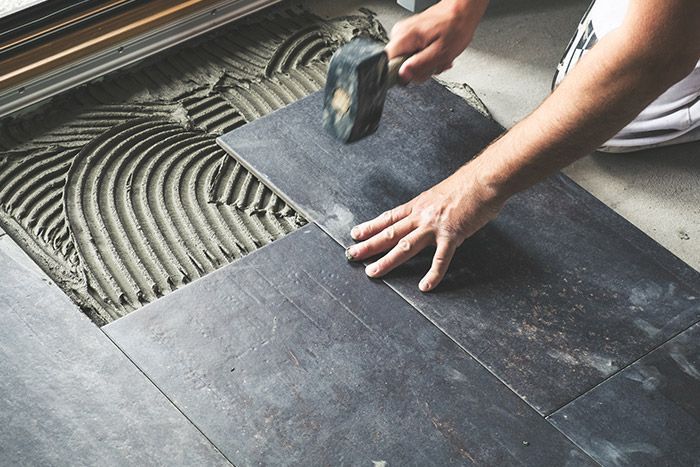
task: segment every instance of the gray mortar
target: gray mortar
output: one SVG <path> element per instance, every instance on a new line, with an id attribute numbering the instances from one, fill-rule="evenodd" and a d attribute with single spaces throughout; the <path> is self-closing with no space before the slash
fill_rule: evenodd
<path id="1" fill-rule="evenodd" d="M 298 228 L 305 220 L 214 143 L 216 137 L 322 88 L 329 59 L 335 49 L 358 34 L 386 41 L 386 32 L 368 9 L 348 16 L 322 19 L 306 11 L 278 9 L 249 18 L 133 67 L 108 76 L 0 121 L 0 225 L 98 325 L 110 322 Z M 468 85 L 446 82 L 447 86 L 488 116 L 488 111 Z"/>
<path id="2" fill-rule="evenodd" d="M 335 48 L 360 33 L 385 40 L 385 32 L 370 12 L 325 21 L 305 11 L 284 11 L 277 9 L 251 20 L 245 20 L 196 42 L 163 54 L 139 66 L 102 79 L 58 97 L 40 107 L 0 122 L 0 225 L 97 324 L 105 324 L 288 233 L 306 221 L 214 143 L 217 136 L 290 103 L 318 89 L 324 84 L 327 61 Z"/>

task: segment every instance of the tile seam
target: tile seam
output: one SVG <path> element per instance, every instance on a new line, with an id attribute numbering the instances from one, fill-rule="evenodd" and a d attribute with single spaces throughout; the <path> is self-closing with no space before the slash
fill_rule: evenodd
<path id="1" fill-rule="evenodd" d="M 468 355 L 506 387 L 521 400 L 527 404 L 533 411 L 543 418 L 546 417 L 540 412 L 528 401 L 520 396 L 509 384 L 504 381 L 483 363 L 478 357 L 468 350 L 437 323 L 421 310 L 413 303 L 393 286 L 383 278 L 379 280 L 389 288 L 393 293 L 397 295 L 406 303 L 433 326 L 437 329 L 460 349 Z M 318 228 L 332 239 L 341 249 L 341 254 L 344 249 L 343 245 L 328 232 L 324 230 L 322 226 L 316 222 L 312 221 Z"/>
<path id="2" fill-rule="evenodd" d="M 395 294 L 415 311 L 433 327 L 446 337 L 462 351 L 475 361 L 478 365 L 484 369 L 495 378 L 495 379 L 520 400 L 526 404 L 535 414 L 544 420 L 558 432 L 568 440 L 586 456 L 592 461 L 601 466 L 591 455 L 577 444 L 550 421 L 548 420 L 546 415 L 537 410 L 531 403 L 522 397 L 507 383 L 486 366 L 480 359 L 458 342 L 454 338 L 403 295 L 383 279 L 379 280 L 390 289 Z M 316 226 L 343 250 L 343 245 L 330 234 L 323 229 L 316 221 L 310 221 Z"/>
<path id="3" fill-rule="evenodd" d="M 586 396 L 594 391 L 599 387 L 621 374 L 621 373 L 651 354 L 655 352 L 694 326 L 700 324 L 700 319 L 698 319 L 687 327 L 677 332 L 667 339 L 655 347 L 646 352 L 634 360 L 610 375 L 603 380 L 576 396 L 575 397 L 546 415 L 545 418 L 548 419 L 578 400 Z"/>
<path id="4" fill-rule="evenodd" d="M 566 433 L 553 423 L 545 416 L 547 423 L 560 433 L 575 446 L 597 465 L 601 467 L 605 466 L 596 459 L 595 459 L 591 453 L 586 450 L 574 440 Z"/>
<path id="5" fill-rule="evenodd" d="M 230 465 L 234 467 L 238 467 L 236 465 L 203 431 L 157 384 L 119 345 L 116 341 L 112 339 L 110 335 L 106 333 L 103 328 L 99 328 L 100 332 L 105 336 L 139 373 L 143 375 L 146 379 L 168 402 L 173 408 L 179 412 L 192 427 L 199 432 L 217 453 Z"/>

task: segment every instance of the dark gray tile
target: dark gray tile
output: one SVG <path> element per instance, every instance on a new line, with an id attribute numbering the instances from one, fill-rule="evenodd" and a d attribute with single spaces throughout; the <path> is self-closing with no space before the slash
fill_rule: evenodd
<path id="1" fill-rule="evenodd" d="M 3 238 L 0 247 L 0 384 L 0 465 L 230 465 L 212 445 L 120 351 L 115 345 L 74 306 L 64 294 L 27 260 L 21 260 L 20 252 Z"/>
<path id="2" fill-rule="evenodd" d="M 655 466 L 663 465 L 700 466 L 700 325 L 695 325 L 580 398 L 550 416 L 551 421 L 604 465 Z"/>
<path id="3" fill-rule="evenodd" d="M 372 461 L 396 465 L 447 465 L 477 463 L 484 465 L 585 465 L 591 461 L 533 410 L 383 283 L 366 281 L 362 268 L 347 266 L 340 246 L 312 224 L 106 327 L 106 332 L 170 397 L 236 465 L 372 465 Z"/>
<path id="4" fill-rule="evenodd" d="M 387 282 L 542 413 L 550 413 L 700 319 L 700 275 L 561 174 L 511 199 L 499 218 L 465 243 L 458 253 L 443 285 L 433 294 L 421 294 L 417 288 L 418 279 L 428 270 L 429 252 L 387 276 Z M 501 129 L 439 85 L 434 83 L 390 91 L 380 130 L 373 136 L 347 147 L 329 138 L 319 125 L 321 97 L 318 93 L 220 138 L 221 143 L 344 246 L 350 245 L 349 227 L 408 200 L 449 174 L 497 135 Z"/>
<path id="5" fill-rule="evenodd" d="M 421 274 L 429 268 L 430 256 L 422 255 L 390 276 L 387 282 L 493 371 L 542 413 L 550 413 L 648 352 L 700 318 L 697 281 L 688 282 L 670 265 L 656 261 L 649 253 L 662 248 L 649 240 L 633 244 L 634 228 L 628 224 L 621 230 L 612 229 L 612 224 L 590 212 L 584 194 L 570 190 L 567 181 L 562 178 L 552 180 L 513 200 L 498 219 L 467 241 L 457 253 L 449 274 L 437 293 L 423 294 L 415 288 Z"/>
<path id="6" fill-rule="evenodd" d="M 502 132 L 502 128 L 466 104 L 464 100 L 433 81 L 420 86 L 390 89 L 379 128 L 375 134 L 358 142 L 346 145 L 332 139 L 321 127 L 322 92 L 316 93 L 270 115 L 223 136 L 218 141 L 227 151 L 236 153 L 243 164 L 260 174 L 333 237 L 346 245 L 351 240 L 349 231 L 352 226 L 395 206 L 398 200 L 406 201 L 451 173 Z"/>

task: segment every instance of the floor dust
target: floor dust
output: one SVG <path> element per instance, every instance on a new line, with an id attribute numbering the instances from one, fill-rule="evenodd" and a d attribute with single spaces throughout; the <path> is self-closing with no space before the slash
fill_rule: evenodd
<path id="1" fill-rule="evenodd" d="M 359 34 L 385 38 L 383 29 L 370 12 L 326 21 L 304 11 L 277 9 L 222 29 L 202 40 L 164 53 L 149 62 L 71 91 L 30 112 L 0 121 L 0 225 L 98 325 L 110 322 L 298 228 L 306 221 L 215 144 L 216 137 L 315 91 L 324 84 L 328 59 L 338 46 Z"/>

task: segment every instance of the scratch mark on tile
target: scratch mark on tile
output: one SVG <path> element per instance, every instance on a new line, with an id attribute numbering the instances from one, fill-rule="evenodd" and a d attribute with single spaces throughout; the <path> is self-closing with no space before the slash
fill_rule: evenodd
<path id="1" fill-rule="evenodd" d="M 288 353 L 292 362 L 293 365 L 305 371 L 307 370 L 301 365 L 301 364 L 299 360 L 295 354 L 290 350 L 288 350 Z"/>
<path id="2" fill-rule="evenodd" d="M 312 281 L 316 284 L 327 294 L 332 298 L 339 304 L 356 320 L 360 323 L 368 330 L 371 332 L 375 332 L 372 328 L 353 311 L 347 306 L 325 286 L 311 276 L 304 270 L 301 271 Z"/>
<path id="3" fill-rule="evenodd" d="M 291 304 L 304 316 L 317 328 L 320 330 L 324 329 L 303 309 L 298 305 L 282 292 L 280 290 L 280 293 L 284 296 L 285 300 Z"/>
<path id="4" fill-rule="evenodd" d="M 254 267 L 252 270 L 273 289 L 284 298 L 284 300 L 292 305 L 318 329 L 323 331 L 323 328 L 303 309 L 296 303 L 275 284 L 268 279 L 256 269 Z"/>

